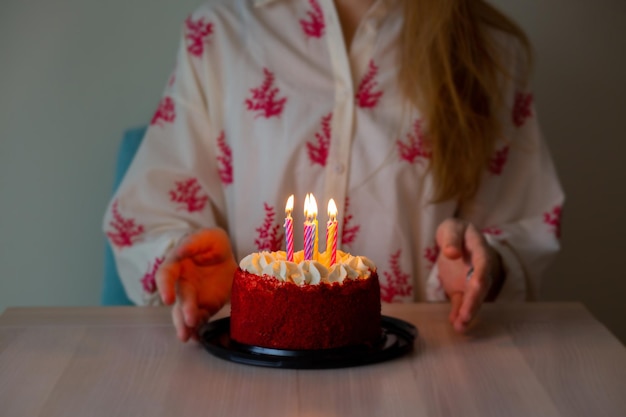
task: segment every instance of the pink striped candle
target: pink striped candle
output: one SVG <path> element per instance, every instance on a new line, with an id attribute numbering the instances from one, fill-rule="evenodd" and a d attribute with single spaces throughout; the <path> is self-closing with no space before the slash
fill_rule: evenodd
<path id="1" fill-rule="evenodd" d="M 287 261 L 294 262 L 294 253 L 293 230 L 293 219 L 291 215 L 294 205 L 294 197 L 292 194 L 288 199 L 286 205 L 285 214 L 286 212 L 285 225 L 285 232 Z"/>
<path id="2" fill-rule="evenodd" d="M 328 213 L 329 219 L 327 223 L 327 232 L 326 251 L 329 252 L 330 250 L 329 266 L 333 266 L 336 262 L 337 248 L 337 208 L 335 203 L 333 199 L 330 199 L 328 205 Z"/>
<path id="3" fill-rule="evenodd" d="M 315 226 L 313 212 L 311 207 L 311 203 L 309 194 L 305 196 L 304 212 L 306 220 L 304 224 L 304 260 L 313 260 L 314 256 L 315 236 Z"/>
<path id="4" fill-rule="evenodd" d="M 312 214 L 315 234 L 314 238 L 313 257 L 314 260 L 318 260 L 319 254 L 319 227 L 317 217 L 317 206 L 316 199 L 311 192 L 309 200 L 309 212 L 311 216 Z"/>

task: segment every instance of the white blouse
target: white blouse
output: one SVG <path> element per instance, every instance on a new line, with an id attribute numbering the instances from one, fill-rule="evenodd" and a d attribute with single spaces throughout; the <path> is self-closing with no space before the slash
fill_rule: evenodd
<path id="1" fill-rule="evenodd" d="M 237 259 L 255 251 L 285 249 L 284 210 L 288 195 L 295 194 L 294 225 L 295 250 L 303 249 L 304 195 L 312 192 L 318 201 L 320 251 L 325 250 L 326 205 L 331 197 L 338 204 L 339 248 L 356 255 L 366 255 L 378 265 L 383 301 L 446 300 L 437 276 L 435 230 L 444 219 L 455 216 L 474 223 L 503 258 L 507 276 L 499 300 L 523 300 L 535 297 L 542 272 L 559 248 L 560 215 L 564 197 L 550 155 L 541 137 L 531 95 L 508 82 L 502 120 L 505 128 L 473 204 L 461 207 L 454 201 L 431 203 L 435 187 L 428 169 L 430 152 L 423 142 L 420 112 L 406 103 L 397 82 L 398 46 L 403 22 L 401 1 L 377 0 L 359 26 L 347 51 L 333 0 L 212 0 L 197 9 L 184 23 L 178 61 L 138 152 L 106 212 L 102 226 L 115 252 L 118 270 L 130 299 L 139 305 L 157 301 L 154 276 L 166 253 L 184 234 L 202 227 L 220 226 L 229 233 Z M 518 66 L 511 58 L 512 72 Z"/>

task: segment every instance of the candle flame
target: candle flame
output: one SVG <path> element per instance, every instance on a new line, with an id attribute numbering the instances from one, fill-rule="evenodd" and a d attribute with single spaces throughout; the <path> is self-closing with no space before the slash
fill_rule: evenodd
<path id="1" fill-rule="evenodd" d="M 316 219 L 318 211 L 317 204 L 315 198 L 311 192 L 309 202 L 309 215 Z"/>
<path id="2" fill-rule="evenodd" d="M 337 207 L 335 202 L 333 201 L 335 200 L 331 198 L 329 201 L 328 206 L 328 214 L 329 218 L 331 221 L 335 221 L 337 216 Z"/>
<path id="3" fill-rule="evenodd" d="M 288 216 L 292 213 L 294 205 L 294 195 L 291 195 L 288 199 L 286 205 L 285 211 L 287 216 Z"/>
<path id="4" fill-rule="evenodd" d="M 310 198 L 308 192 L 305 197 L 304 206 L 304 212 L 305 218 L 308 218 L 309 214 L 309 212 Z"/>
<path id="5" fill-rule="evenodd" d="M 315 199 L 312 193 L 310 193 L 306 195 L 304 205 L 304 211 L 305 217 L 307 221 L 314 221 L 317 215 L 317 204 Z"/>

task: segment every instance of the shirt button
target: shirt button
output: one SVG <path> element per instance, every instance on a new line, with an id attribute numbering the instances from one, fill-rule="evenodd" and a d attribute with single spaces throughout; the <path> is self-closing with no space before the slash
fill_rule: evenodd
<path id="1" fill-rule="evenodd" d="M 345 169 L 345 165 L 342 163 L 337 163 L 334 165 L 334 169 L 335 173 L 340 175 L 344 173 Z"/>

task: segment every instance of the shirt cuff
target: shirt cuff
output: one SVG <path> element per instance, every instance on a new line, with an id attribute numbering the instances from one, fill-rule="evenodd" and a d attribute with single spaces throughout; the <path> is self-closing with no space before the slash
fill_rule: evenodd
<path id="1" fill-rule="evenodd" d="M 440 280 L 438 274 L 438 268 L 436 262 L 427 277 L 425 290 L 426 296 L 426 301 L 433 302 L 438 302 L 447 301 L 447 297 Z"/>
<path id="2" fill-rule="evenodd" d="M 499 241 L 489 234 L 484 234 L 488 243 L 501 257 L 504 274 L 504 281 L 499 293 L 496 298 L 495 302 L 526 301 L 529 297 L 529 292 L 526 280 L 526 275 L 520 262 L 517 256 L 511 248 L 504 242 Z"/>
<path id="3" fill-rule="evenodd" d="M 187 235 L 183 232 L 179 231 L 172 231 L 166 233 L 158 238 L 150 239 L 119 251 L 115 261 L 122 284 L 129 299 L 136 305 L 144 306 L 161 304 L 155 280 L 158 268 L 165 258 L 166 254 L 182 240 Z"/>

